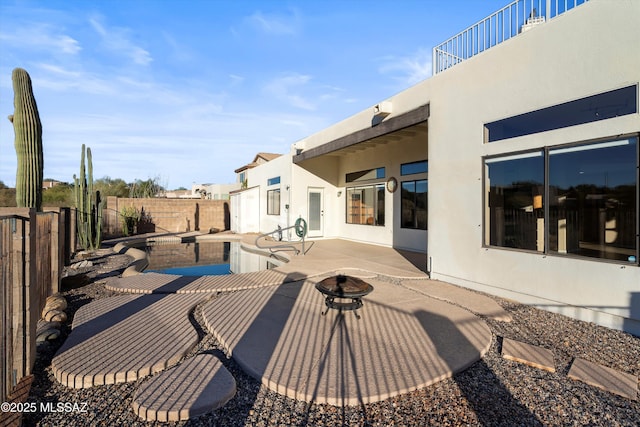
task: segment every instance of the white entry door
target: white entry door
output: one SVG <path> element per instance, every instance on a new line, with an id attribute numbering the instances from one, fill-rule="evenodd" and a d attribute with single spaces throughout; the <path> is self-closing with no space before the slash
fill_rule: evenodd
<path id="1" fill-rule="evenodd" d="M 323 196 L 323 188 L 309 188 L 308 189 L 308 237 L 319 237 L 323 236 L 323 219 L 324 215 Z"/>

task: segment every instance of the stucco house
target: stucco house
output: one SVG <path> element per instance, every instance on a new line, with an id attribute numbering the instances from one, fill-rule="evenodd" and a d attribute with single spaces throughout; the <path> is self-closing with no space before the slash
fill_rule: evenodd
<path id="1" fill-rule="evenodd" d="M 247 171 L 272 160 L 282 155 L 281 154 L 273 153 L 260 152 L 254 157 L 253 161 L 247 164 L 242 166 L 234 171 L 236 174 L 236 182 L 240 184 L 245 189 L 248 185 L 248 176 Z"/>
<path id="2" fill-rule="evenodd" d="M 199 184 L 193 184 L 191 191 L 191 198 L 200 198 L 210 200 L 229 200 L 229 194 L 241 188 L 241 184 L 236 182 L 237 183 L 225 184 L 213 184 L 209 183 Z"/>
<path id="3" fill-rule="evenodd" d="M 640 208 L 638 87 L 640 79 L 640 1 L 570 1 L 570 8 L 555 0 L 518 0 L 434 48 L 433 76 L 328 128 L 294 143 L 290 153 L 246 170 L 251 188 L 231 195 L 236 230 L 267 232 L 294 224 L 298 217 L 308 222 L 309 238 L 341 238 L 423 253 L 426 269 L 432 278 L 508 298 L 580 319 L 640 335 Z M 252 208 L 243 210 L 251 196 Z M 296 239 L 295 233 L 282 237 Z"/>

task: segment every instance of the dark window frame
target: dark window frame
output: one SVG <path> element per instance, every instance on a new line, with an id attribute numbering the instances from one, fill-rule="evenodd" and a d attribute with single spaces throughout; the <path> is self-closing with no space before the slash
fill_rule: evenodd
<path id="1" fill-rule="evenodd" d="M 401 164 L 400 169 L 400 175 L 403 176 L 412 175 L 417 174 L 428 173 L 428 162 L 425 158 L 425 160 L 418 161 L 406 163 Z M 416 171 L 411 169 L 415 166 L 421 167 Z M 424 170 L 422 170 L 421 165 L 424 164 Z"/>
<path id="2" fill-rule="evenodd" d="M 386 208 L 385 203 L 385 183 L 370 183 L 372 184 L 359 185 L 345 188 L 345 223 L 351 225 L 381 226 L 385 226 L 385 212 Z M 364 214 L 359 210 L 358 213 L 351 213 L 355 208 L 349 204 L 353 201 L 353 191 L 371 189 L 373 190 L 373 201 L 372 206 L 365 205 L 365 209 L 371 210 L 371 215 Z M 353 222 L 353 218 L 356 217 L 361 218 L 366 217 L 366 221 Z M 382 202 L 380 199 L 380 193 L 382 193 Z M 372 221 L 369 223 L 369 218 Z"/>
<path id="3" fill-rule="evenodd" d="M 523 199 L 523 191 L 529 180 L 519 181 L 521 186 L 511 189 L 509 196 L 505 195 L 501 198 L 491 194 L 491 187 L 487 187 L 488 172 L 487 168 L 489 164 L 518 160 L 535 159 L 540 162 L 539 178 L 541 182 L 535 185 L 542 187 L 542 198 L 540 202 L 544 207 L 546 199 L 544 192 L 544 162 L 545 156 L 543 147 L 531 150 L 520 151 L 498 155 L 484 157 L 482 161 L 483 173 L 483 203 L 484 207 L 483 222 L 483 246 L 488 247 L 529 252 L 539 254 L 545 251 L 537 249 L 538 243 L 536 236 L 526 232 L 533 226 L 531 222 L 535 220 L 535 215 L 540 215 L 540 208 L 536 213 L 533 186 L 527 190 L 531 193 L 531 211 L 522 208 L 528 205 L 516 202 Z M 503 229 L 491 229 L 492 224 L 487 215 L 492 215 L 496 213 L 492 208 L 492 204 L 499 200 L 505 205 L 509 199 L 512 206 L 510 210 L 502 209 Z M 530 248 L 514 246 L 516 242 L 523 246 L 536 246 L 536 248 Z M 504 242 L 502 244 L 491 243 L 496 239 Z M 519 204 L 519 207 L 513 207 L 512 204 Z M 525 227 L 528 222 L 529 229 Z M 511 233 L 506 232 L 511 229 Z"/>
<path id="4" fill-rule="evenodd" d="M 485 142 L 490 143 L 552 130 L 594 122 L 631 114 L 638 113 L 638 84 L 628 86 L 597 94 L 513 116 L 485 124 Z"/>
<path id="5" fill-rule="evenodd" d="M 534 254 L 567 257 L 585 260 L 640 266 L 640 134 L 635 133 L 601 138 L 543 147 L 537 149 L 486 156 L 482 157 L 482 169 L 486 171 L 487 160 L 502 159 L 541 152 L 544 157 L 544 183 L 543 206 L 544 230 L 544 251 L 508 247 L 490 244 L 487 237 L 492 232 L 488 229 L 491 225 L 487 216 L 489 189 L 487 185 L 487 175 L 483 171 L 483 195 L 482 199 L 483 207 L 482 221 L 483 227 L 482 246 L 486 248 L 521 251 Z M 550 204 L 550 188 L 552 184 L 550 180 L 550 153 L 570 149 L 577 152 L 590 150 L 590 146 L 595 146 L 599 144 L 615 143 L 626 139 L 634 140 L 636 148 L 635 159 L 636 163 L 635 180 L 635 262 L 630 256 L 628 262 L 621 259 L 613 259 L 600 256 L 590 256 L 582 254 L 561 252 L 557 249 L 551 249 L 550 240 Z M 584 147 L 583 151 L 579 149 Z"/>
<path id="6" fill-rule="evenodd" d="M 282 177 L 278 176 L 276 177 L 270 178 L 267 180 L 267 184 L 268 186 L 280 184 L 281 178 Z"/>
<path id="7" fill-rule="evenodd" d="M 413 180 L 401 181 L 400 190 L 401 193 L 400 198 L 401 202 L 400 213 L 400 225 L 402 229 L 413 230 L 428 230 L 428 179 L 417 179 Z M 418 198 L 417 185 L 423 182 L 427 185 L 426 192 L 426 202 L 425 209 L 426 217 L 424 223 L 424 228 L 418 226 L 417 205 Z M 405 210 L 405 206 L 403 202 L 405 201 L 403 189 L 404 191 L 405 184 L 410 184 L 414 184 L 413 199 L 413 209 L 411 209 L 412 214 L 411 216 L 414 226 L 405 226 L 404 222 Z"/>
<path id="8" fill-rule="evenodd" d="M 354 172 L 347 173 L 345 176 L 345 183 L 364 182 L 373 180 L 384 179 L 386 176 L 386 169 L 383 165 L 382 167 L 372 168 Z M 375 176 L 369 176 L 373 174 Z"/>

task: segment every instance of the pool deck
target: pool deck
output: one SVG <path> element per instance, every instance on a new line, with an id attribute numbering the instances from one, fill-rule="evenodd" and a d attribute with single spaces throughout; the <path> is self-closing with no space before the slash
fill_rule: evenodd
<path id="1" fill-rule="evenodd" d="M 75 315 L 71 334 L 53 359 L 52 366 L 56 379 L 67 386 L 77 388 L 137 380 L 151 374 L 150 380 L 143 381 L 133 403 L 134 411 L 145 420 L 177 420 L 195 417 L 220 406 L 234 396 L 235 385 L 222 364 L 207 362 L 208 358 L 183 358 L 197 344 L 197 336 L 188 316 L 199 305 L 206 326 L 230 356 L 249 374 L 273 390 L 299 400 L 336 405 L 355 405 L 377 401 L 426 386 L 451 376 L 479 360 L 492 344 L 492 334 L 483 317 L 510 322 L 510 315 L 490 297 L 441 282 L 431 281 L 422 269 L 426 264 L 426 255 L 342 240 L 307 241 L 305 255 L 287 254 L 291 261 L 273 270 L 225 276 L 193 277 L 158 274 L 133 274 L 110 282 L 109 288 L 126 294 L 94 302 L 82 307 Z M 324 297 L 314 288 L 314 284 L 337 273 L 359 277 L 373 285 L 375 291 L 364 297 L 359 320 L 350 311 L 325 310 Z M 539 349 L 515 345 L 516 356 L 524 362 Z M 627 393 L 635 398 L 637 379 L 623 377 L 616 380 L 627 385 Z M 206 380 L 196 381 L 186 363 L 194 365 Z M 241 236 L 243 245 L 254 248 L 255 236 Z"/>

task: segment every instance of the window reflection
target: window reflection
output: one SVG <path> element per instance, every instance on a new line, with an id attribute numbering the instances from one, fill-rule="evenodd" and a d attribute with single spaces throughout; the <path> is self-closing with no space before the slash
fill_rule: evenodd
<path id="1" fill-rule="evenodd" d="M 489 245 L 530 250 L 544 251 L 544 220 L 543 203 L 544 181 L 544 158 L 542 152 L 535 152 L 485 160 L 486 174 L 485 184 L 488 189 L 487 234 L 484 239 Z"/>
<path id="2" fill-rule="evenodd" d="M 351 187 L 346 189 L 347 193 L 346 201 L 347 203 L 347 214 L 346 223 L 351 224 L 378 225 L 383 226 L 385 221 L 384 190 L 384 184 L 376 184 L 367 186 Z"/>
<path id="3" fill-rule="evenodd" d="M 276 189 L 272 190 L 267 190 L 267 215 L 280 215 L 280 189 Z"/>
<path id="4" fill-rule="evenodd" d="M 416 162 L 401 164 L 401 175 L 407 175 L 423 173 L 428 173 L 428 164 L 426 160 Z"/>
<path id="5" fill-rule="evenodd" d="M 370 180 L 375 179 L 380 179 L 385 178 L 385 167 L 379 167 L 379 168 L 363 170 L 346 174 L 345 181 L 348 183 L 353 182 Z"/>
<path id="6" fill-rule="evenodd" d="M 552 130 L 637 113 L 637 95 L 638 85 L 633 85 L 627 87 L 571 101 L 486 124 L 488 136 L 488 142 L 494 142 L 500 140 Z"/>
<path id="7" fill-rule="evenodd" d="M 531 250 L 547 253 L 565 254 L 638 263 L 639 250 L 637 241 L 638 229 L 638 199 L 639 195 L 638 168 L 640 162 L 638 151 L 638 137 L 626 139 L 551 148 L 546 151 L 548 157 L 541 151 L 485 159 L 485 188 L 487 192 L 485 214 L 485 245 Z M 545 158 L 547 162 L 546 176 L 548 180 L 545 187 Z M 544 200 L 545 189 L 549 200 Z M 548 245 L 545 249 L 545 239 Z"/>
<path id="8" fill-rule="evenodd" d="M 637 144 L 636 139 L 621 140 L 550 150 L 549 155 L 549 174 L 550 208 L 549 238 L 550 250 L 559 253 L 619 260 L 628 260 L 636 255 L 636 227 L 637 185 L 636 180 Z"/>
<path id="9" fill-rule="evenodd" d="M 406 181 L 401 183 L 401 198 L 402 202 L 401 225 L 402 228 L 407 228 L 427 230 L 428 196 L 428 180 L 418 180 L 416 181 Z"/>

